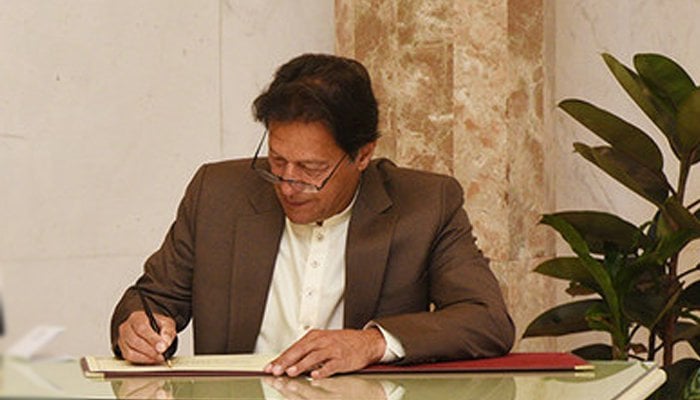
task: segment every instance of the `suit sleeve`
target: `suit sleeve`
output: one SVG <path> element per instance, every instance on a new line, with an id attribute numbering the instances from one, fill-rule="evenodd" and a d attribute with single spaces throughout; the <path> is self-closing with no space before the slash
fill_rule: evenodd
<path id="1" fill-rule="evenodd" d="M 410 313 L 378 318 L 374 320 L 402 342 L 406 354 L 403 363 L 426 362 L 440 360 L 489 357 L 503 355 L 511 349 L 514 341 L 514 325 L 509 315 L 497 280 L 489 267 L 489 262 L 477 247 L 467 215 L 463 208 L 463 192 L 458 183 L 450 178 L 442 183 L 439 230 L 435 236 L 428 259 L 429 295 L 434 310 L 429 312 Z"/>
<path id="2" fill-rule="evenodd" d="M 160 248 L 146 260 L 144 272 L 134 285 L 128 288 L 115 308 L 111 321 L 111 337 L 112 349 L 116 355 L 120 357 L 120 352 L 117 346 L 118 328 L 129 316 L 132 312 L 143 310 L 135 286 L 144 290 L 150 300 L 154 312 L 169 316 L 175 320 L 178 332 L 185 328 L 190 319 L 191 313 L 191 299 L 192 273 L 194 264 L 195 218 L 200 193 L 206 169 L 206 165 L 199 169 L 190 183 L 178 208 L 176 220 L 171 226 Z"/>

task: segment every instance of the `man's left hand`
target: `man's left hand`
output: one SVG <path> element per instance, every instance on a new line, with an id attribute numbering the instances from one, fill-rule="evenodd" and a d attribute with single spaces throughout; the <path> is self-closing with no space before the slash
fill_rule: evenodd
<path id="1" fill-rule="evenodd" d="M 361 369 L 380 360 L 384 354 L 386 343 L 380 331 L 376 327 L 363 330 L 312 330 L 291 346 L 278 357 L 265 367 L 264 372 L 277 376 L 286 375 L 293 378 L 308 371 L 313 379 L 321 379 L 340 372 L 348 372 Z"/>

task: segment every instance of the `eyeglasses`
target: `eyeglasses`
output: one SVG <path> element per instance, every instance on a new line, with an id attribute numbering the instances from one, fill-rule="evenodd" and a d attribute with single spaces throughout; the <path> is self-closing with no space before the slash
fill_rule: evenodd
<path id="1" fill-rule="evenodd" d="M 322 190 L 337 170 L 342 162 L 348 156 L 345 153 L 332 169 L 326 178 L 318 185 L 300 180 L 284 178 L 284 177 L 277 175 L 266 169 L 260 168 L 257 165 L 258 156 L 268 132 L 266 130 L 257 148 L 250 167 L 257 172 L 261 178 L 273 184 L 278 185 L 284 183 L 288 184 L 297 191 L 308 193 L 316 193 Z"/>

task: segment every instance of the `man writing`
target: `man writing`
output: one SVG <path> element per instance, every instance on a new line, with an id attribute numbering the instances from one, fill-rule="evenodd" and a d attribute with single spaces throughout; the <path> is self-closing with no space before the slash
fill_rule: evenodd
<path id="1" fill-rule="evenodd" d="M 123 296 L 112 317 L 112 344 L 116 354 L 136 363 L 159 363 L 178 332 L 193 320 L 195 353 L 281 353 L 264 371 L 272 374 L 294 376 L 308 372 L 314 379 L 356 370 L 373 363 L 399 361 L 408 363 L 444 359 L 487 357 L 505 354 L 513 344 L 514 329 L 496 280 L 476 244 L 463 205 L 462 189 L 452 177 L 399 168 L 386 159 L 372 160 L 377 138 L 378 110 L 366 69 L 354 60 L 328 55 L 301 55 L 280 67 L 269 87 L 254 101 L 254 115 L 267 128 L 252 160 L 236 160 L 204 165 L 190 182 L 174 222 L 160 249 L 147 260 L 142 277 Z M 160 335 L 152 330 L 140 302 L 137 288 L 147 293 L 161 328 Z M 267 140 L 268 157 L 259 157 L 260 150 Z"/>

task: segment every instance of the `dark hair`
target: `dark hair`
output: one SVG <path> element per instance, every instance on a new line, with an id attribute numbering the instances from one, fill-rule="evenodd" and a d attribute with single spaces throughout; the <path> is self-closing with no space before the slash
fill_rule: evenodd
<path id="1" fill-rule="evenodd" d="M 361 147 L 378 139 L 378 106 L 372 90 L 369 74 L 362 64 L 352 59 L 324 54 L 304 54 L 293 59 L 283 65 L 276 71 L 274 79 L 267 89 L 253 101 L 253 113 L 256 120 L 264 123 L 267 128 L 272 121 L 283 122 L 321 122 L 328 128 L 338 146 L 354 158 Z"/>

